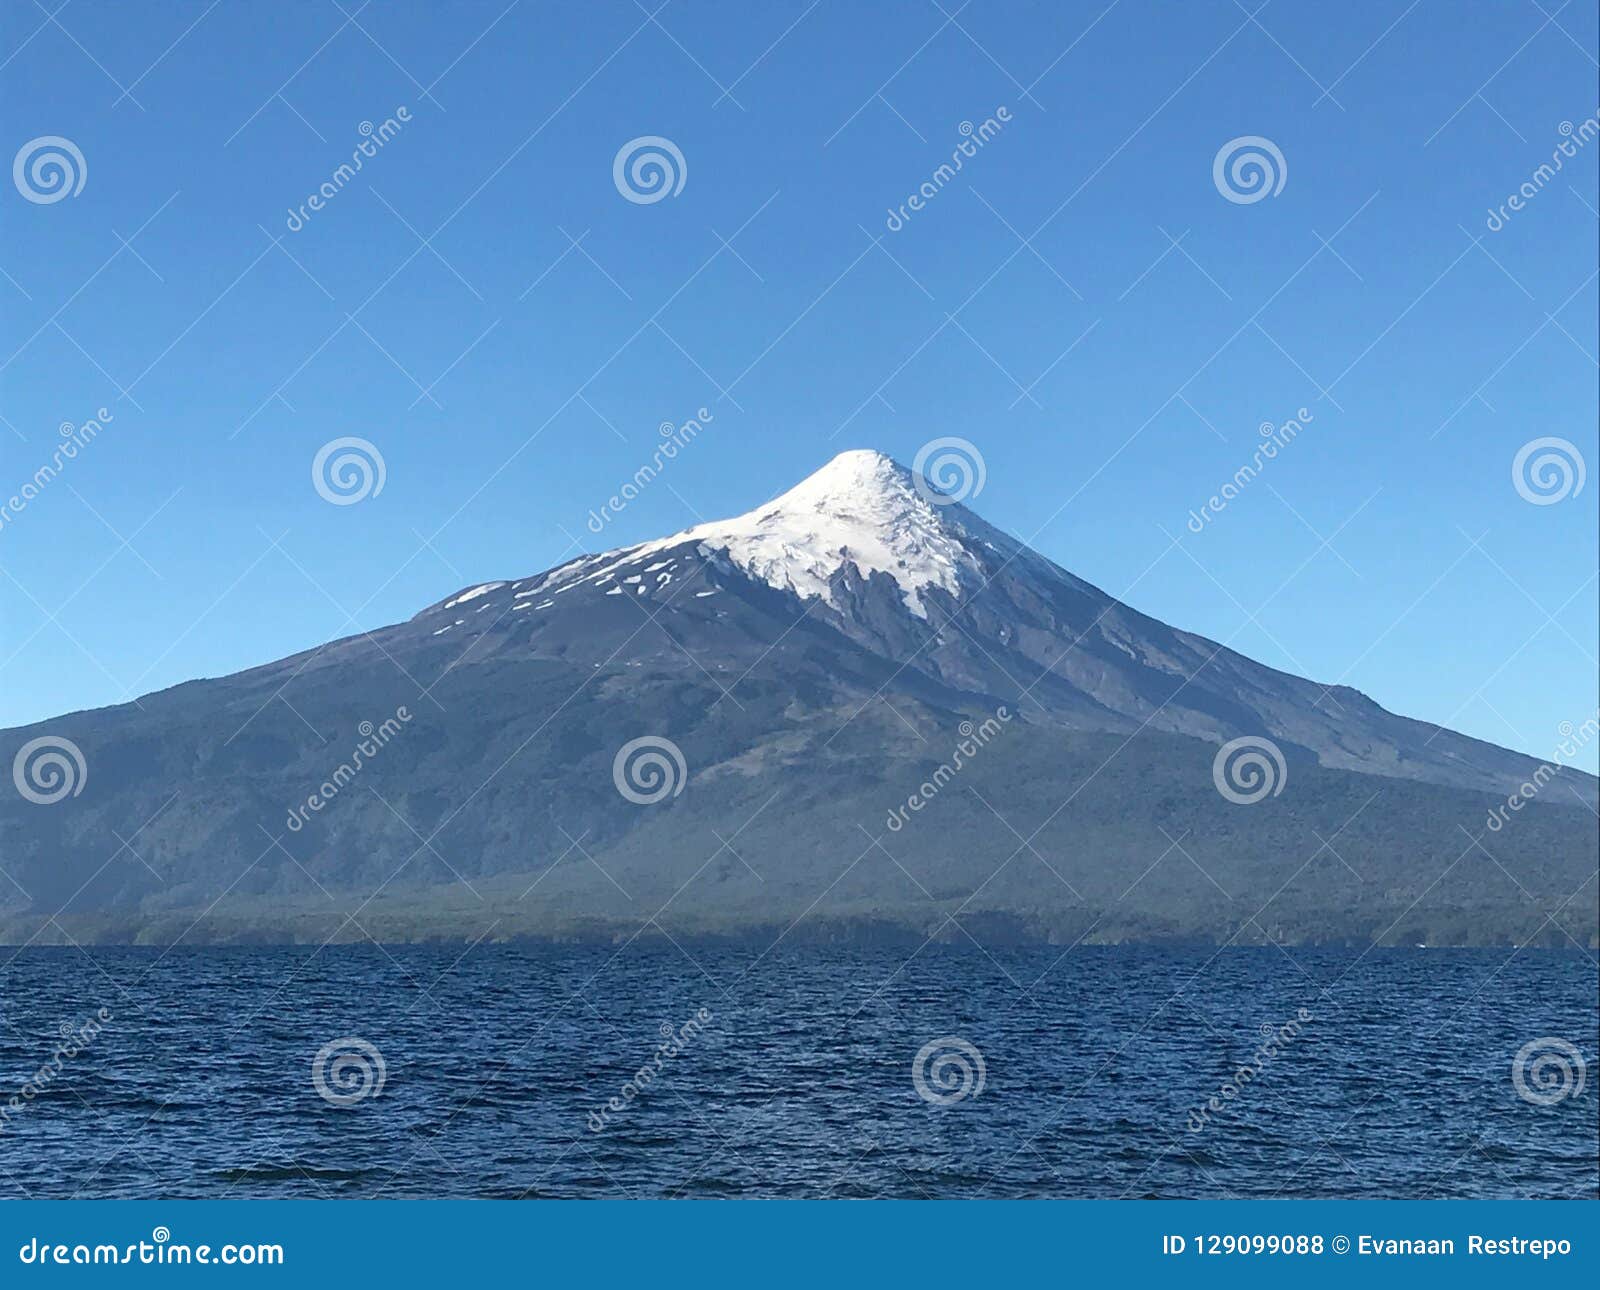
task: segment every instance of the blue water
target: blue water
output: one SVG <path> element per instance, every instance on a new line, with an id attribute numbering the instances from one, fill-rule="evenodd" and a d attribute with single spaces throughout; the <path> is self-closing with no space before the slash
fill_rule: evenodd
<path id="1" fill-rule="evenodd" d="M 635 944 L 619 948 L 405 947 L 0 950 L 0 1196 L 599 1196 L 1596 1197 L 1597 1189 L 1596 959 L 1578 952 L 1078 949 L 1073 950 L 825 949 L 755 952 Z M 1554 1038 L 1575 1045 L 1586 1070 L 1547 1106 L 1519 1097 L 1511 1065 L 1524 1044 Z M 913 1061 L 927 1043 L 960 1038 L 982 1055 L 982 1091 L 974 1061 L 927 1071 L 930 1095 L 968 1093 L 944 1106 L 924 1099 L 913 1081 Z M 333 1104 L 312 1080 L 318 1050 L 346 1038 L 369 1043 L 383 1063 L 323 1069 Z M 1264 1025 L 1282 1040 L 1260 1060 Z M 635 1095 L 622 1089 L 644 1066 L 650 1075 Z M 675 1054 L 662 1053 L 664 1026 L 677 1037 Z"/>

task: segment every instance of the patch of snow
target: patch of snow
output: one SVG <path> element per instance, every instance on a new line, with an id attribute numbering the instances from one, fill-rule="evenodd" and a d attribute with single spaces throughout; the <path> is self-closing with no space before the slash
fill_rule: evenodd
<path id="1" fill-rule="evenodd" d="M 479 585 L 465 592 L 446 603 L 442 608 L 449 609 L 465 603 L 507 585 L 504 581 Z"/>

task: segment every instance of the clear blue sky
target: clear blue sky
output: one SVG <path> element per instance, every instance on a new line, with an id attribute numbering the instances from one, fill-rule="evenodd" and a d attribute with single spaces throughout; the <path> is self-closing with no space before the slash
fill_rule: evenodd
<path id="1" fill-rule="evenodd" d="M 272 659 L 337 635 L 402 619 L 464 583 L 545 569 L 582 541 L 610 547 L 751 507 L 848 447 L 877 447 L 908 462 L 928 438 L 958 434 L 980 446 L 989 478 L 976 509 L 1133 606 L 1291 671 L 1359 687 L 1387 706 L 1542 756 L 1596 709 L 1597 478 L 1559 505 L 1531 505 L 1512 487 L 1512 458 L 1531 438 L 1563 437 L 1597 470 L 1596 140 L 1492 233 L 1485 221 L 1597 107 L 1595 6 L 1554 0 L 1312 2 L 1095 0 L 1088 4 L 749 2 L 595 3 L 122 3 L 13 0 L 0 27 L 0 110 L 7 156 L 41 135 L 71 139 L 87 163 L 82 192 L 47 204 L 0 191 L 0 472 L 8 496 L 55 451 L 60 423 L 113 413 L 101 436 L 0 531 L 0 724 L 19 724 Z M 331 506 L 311 487 L 310 462 L 324 442 L 347 434 L 376 442 L 387 465 L 383 492 L 356 505 Z M 584 521 L 654 450 L 658 425 L 705 406 L 712 427 L 597 540 Z M 1225 200 L 1212 181 L 1217 150 L 1240 135 L 1270 138 L 1287 163 L 1282 192 L 1251 204 Z M 622 199 L 611 166 L 625 141 L 668 137 L 687 162 L 682 193 L 648 205 Z M 1259 427 L 1306 407 L 1315 419 L 1201 534 L 1184 523 L 1255 451 Z M 884 223 L 977 125 L 1006 106 L 1012 119 L 896 233 Z M 400 106 L 412 118 L 296 233 L 285 220 Z"/>

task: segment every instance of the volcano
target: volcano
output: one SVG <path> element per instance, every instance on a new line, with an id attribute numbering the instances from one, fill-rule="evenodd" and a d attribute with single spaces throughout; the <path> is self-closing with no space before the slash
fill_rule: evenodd
<path id="1" fill-rule="evenodd" d="M 582 556 L 539 574 L 480 582 L 449 595 L 412 618 L 227 677 L 190 682 L 122 706 L 73 714 L 0 735 L 19 792 L 0 801 L 0 936 L 172 944 L 239 940 L 704 937 L 747 939 L 1205 940 L 1465 944 L 1595 939 L 1595 778 L 1390 712 L 1360 691 L 1290 675 L 1141 613 L 1051 562 L 961 504 L 973 479 L 931 480 L 874 451 L 848 451 L 756 510 L 638 545 Z M 29 758 L 66 745 L 77 755 L 57 762 L 54 792 L 29 783 Z"/>

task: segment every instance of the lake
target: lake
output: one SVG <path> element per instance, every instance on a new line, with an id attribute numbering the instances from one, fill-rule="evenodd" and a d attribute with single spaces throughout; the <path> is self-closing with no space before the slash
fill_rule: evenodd
<path id="1" fill-rule="evenodd" d="M 776 949 L 770 952 L 644 942 L 604 947 L 450 946 L 0 950 L 0 1195 L 47 1197 L 653 1197 L 657 1196 L 944 1197 L 1596 1197 L 1596 957 L 1576 951 L 1074 948 Z"/>

